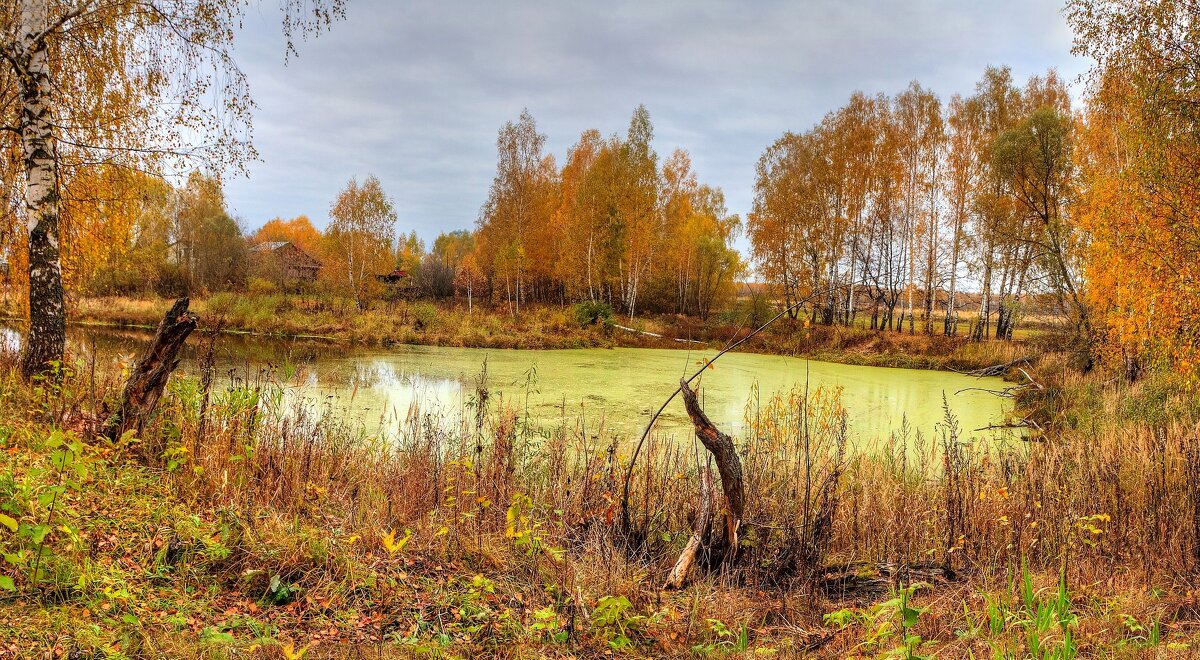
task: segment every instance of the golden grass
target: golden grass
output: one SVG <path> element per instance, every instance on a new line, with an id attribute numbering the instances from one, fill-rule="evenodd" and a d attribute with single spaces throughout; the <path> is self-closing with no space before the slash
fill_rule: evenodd
<path id="1" fill-rule="evenodd" d="M 50 540 L 59 556 L 54 587 L 34 590 L 19 570 L 5 569 L 25 595 L 0 606 L 0 632 L 22 648 L 119 649 L 121 653 L 203 657 L 251 654 L 280 657 L 282 643 L 313 644 L 313 658 L 380 653 L 378 633 L 388 654 L 603 656 L 626 642 L 634 655 L 736 652 L 743 627 L 748 647 L 795 654 L 809 648 L 840 657 L 886 652 L 898 644 L 895 632 L 879 640 L 873 615 L 890 594 L 821 588 L 825 567 L 850 563 L 864 581 L 895 565 L 901 581 L 934 580 L 914 595 L 914 605 L 928 609 L 913 629 L 944 657 L 1022 653 L 1028 643 L 1018 585 L 1023 564 L 1030 565 L 1040 598 L 1047 597 L 1064 571 L 1077 623 L 1071 628 L 1082 653 L 1138 652 L 1153 621 L 1160 625 L 1160 646 L 1190 644 L 1199 609 L 1190 595 L 1200 556 L 1200 470 L 1194 397 L 1164 376 L 1131 386 L 1073 373 L 1047 357 L 1021 396 L 1046 430 L 1037 441 L 998 447 L 968 443 L 946 425 L 899 434 L 880 454 L 842 454 L 837 397 L 824 393 L 760 402 L 747 419 L 750 434 L 738 439 L 749 480 L 743 560 L 679 593 L 657 589 L 688 534 L 696 500 L 697 448 L 652 440 L 635 469 L 631 505 L 643 542 L 631 553 L 622 540 L 617 503 L 629 445 L 573 424 L 542 431 L 525 427 L 516 412 L 487 405 L 469 410 L 460 424 L 414 414 L 397 440 L 374 439 L 311 410 L 284 405 L 277 383 L 263 379 L 205 394 L 196 380 L 175 380 L 153 427 L 132 443 L 111 445 L 89 438 L 89 420 L 116 392 L 118 373 L 68 375 L 62 390 L 28 390 L 7 365 L 0 377 L 4 473 L 12 475 L 10 497 L 54 473 L 45 439 L 54 426 L 85 438 L 94 469 L 84 488 L 70 492 Z M 26 499 L 11 513 L 28 525 L 45 519 L 46 505 Z M 952 570 L 949 581 L 904 571 L 921 566 Z M 392 531 L 409 542 L 391 554 L 379 537 Z M 303 595 L 277 603 L 275 583 Z M 987 608 L 1000 603 L 1005 611 L 996 629 Z M 617 597 L 629 605 L 606 624 Z M 845 626 L 823 616 L 846 610 Z M 63 528 L 81 531 L 78 544 Z"/>

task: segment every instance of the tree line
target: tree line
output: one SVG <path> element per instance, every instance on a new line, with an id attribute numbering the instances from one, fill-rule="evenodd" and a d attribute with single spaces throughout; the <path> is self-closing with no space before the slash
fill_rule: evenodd
<path id="1" fill-rule="evenodd" d="M 428 248 L 414 232 L 397 235 L 395 206 L 377 178 L 349 182 L 330 206 L 328 227 L 322 233 L 305 215 L 289 220 L 275 218 L 250 234 L 228 211 L 219 178 L 196 171 L 177 187 L 159 178 L 121 168 L 97 168 L 71 183 L 63 208 L 65 277 L 70 291 L 84 295 L 193 294 L 231 289 L 297 288 L 252 258 L 251 247 L 266 242 L 289 241 L 322 263 L 318 281 L 304 289 L 353 298 L 361 307 L 399 288 L 405 295 L 492 301 L 515 315 L 530 302 L 564 304 L 585 300 L 607 304 L 632 316 L 641 310 L 706 316 L 728 303 L 746 266 L 730 243 L 740 229 L 740 218 L 727 211 L 721 190 L 698 182 L 687 153 L 677 148 L 661 165 L 652 145 L 652 126 L 645 108 L 635 110 L 627 135 L 604 138 L 595 130 L 584 131 L 559 170 L 529 112 L 499 129 L 497 172 L 473 230 L 445 231 Z M 399 286 L 386 287 L 379 277 L 398 271 Z M 12 258 L 19 261 L 23 253 L 19 243 L 9 245 Z"/>
<path id="2" fill-rule="evenodd" d="M 1063 11 L 1074 34 L 1074 53 L 1094 62 L 1083 81 L 1080 107 L 1073 107 L 1064 82 L 1052 71 L 1017 85 L 1008 68 L 988 68 L 970 95 L 954 94 L 946 104 L 915 82 L 894 97 L 858 93 L 805 133 L 786 133 L 764 151 L 757 168 L 754 207 L 746 219 L 756 268 L 788 302 L 828 288 L 830 293 L 806 311 L 819 323 L 850 323 L 867 314 L 871 327 L 956 334 L 959 314 L 972 312 L 971 338 L 1009 338 L 1031 301 L 1047 302 L 1065 319 L 1085 369 L 1099 357 L 1132 379 L 1152 364 L 1194 375 L 1200 365 L 1200 190 L 1200 4 L 1196 0 L 1070 0 Z"/>
<path id="3" fill-rule="evenodd" d="M 754 205 L 746 223 L 758 274 L 776 286 L 786 304 L 826 291 L 807 309 L 813 322 L 851 324 L 867 316 L 870 328 L 958 334 L 960 313 L 971 305 L 979 320 L 970 327 L 973 338 L 1011 338 L 1023 304 L 1032 294 L 1053 293 L 1058 309 L 1086 334 L 1089 321 L 1081 283 L 1082 244 L 1068 216 L 1078 173 L 1072 156 L 1077 129 L 1065 83 L 1054 72 L 1032 77 L 1020 88 L 1007 67 L 988 67 L 971 96 L 955 95 L 946 103 L 915 81 L 895 96 L 856 94 L 804 133 L 787 132 L 766 149 L 757 164 Z M 969 303 L 961 294 L 966 287 L 978 294 Z"/>
<path id="4" fill-rule="evenodd" d="M 220 291 L 249 289 L 258 292 L 297 291 L 350 297 L 363 306 L 386 293 L 380 278 L 398 269 L 406 274 L 402 284 L 407 295 L 446 297 L 454 295 L 454 277 L 475 243 L 471 232 L 462 230 L 439 234 L 429 251 L 414 232 L 397 237 L 395 205 L 375 176 L 350 181 L 331 204 L 328 225 L 323 232 L 305 215 L 290 219 L 274 218 L 253 232 L 245 230 L 244 222 L 230 214 L 220 178 L 194 170 L 178 187 L 157 176 L 121 168 L 107 167 L 87 170 L 85 174 L 69 180 L 61 206 L 63 278 L 71 296 L 203 295 Z M 271 259 L 254 259 L 254 246 L 288 241 L 322 264 L 315 281 L 299 281 Z M 4 250 L 12 280 L 21 283 L 27 253 L 19 242 L 9 242 Z"/>
<path id="5" fill-rule="evenodd" d="M 1075 53 L 1092 59 L 1081 110 L 1072 107 L 1063 82 L 1052 72 L 1018 85 L 1007 68 L 988 69 L 973 93 L 943 102 L 917 83 L 893 97 L 857 94 L 807 132 L 786 134 L 767 148 L 758 165 L 753 211 L 745 219 L 756 268 L 787 303 L 815 291 L 831 291 L 806 312 L 821 323 L 866 322 L 877 328 L 937 331 L 954 334 L 970 305 L 973 338 L 1010 338 L 1030 299 L 1053 300 L 1087 355 L 1121 360 L 1130 375 L 1155 358 L 1192 372 L 1199 358 L 1200 183 L 1200 3 L 1195 0 L 1068 0 L 1065 14 L 1075 36 Z M 182 290 L 244 285 L 238 224 L 224 212 L 215 178 L 198 175 L 175 188 L 158 177 L 185 166 L 217 173 L 255 157 L 249 138 L 252 99 L 233 55 L 234 29 L 248 3 L 241 0 L 18 0 L 0 11 L 0 236 L 12 275 L 26 293 L 29 327 L 22 364 L 26 376 L 46 372 L 63 354 L 66 311 L 64 281 L 111 291 L 154 280 Z M 330 282 L 363 303 L 375 292 L 367 263 L 417 263 L 431 290 L 496 301 L 515 314 L 528 302 L 586 300 L 607 303 L 631 315 L 654 309 L 706 315 L 726 301 L 745 265 L 729 244 L 742 227 L 717 188 L 698 183 L 685 151 L 658 159 L 649 115 L 639 107 L 624 136 L 584 131 L 559 168 L 528 112 L 502 128 L 497 141 L 497 172 L 473 234 L 445 240 L 445 261 L 427 268 L 419 241 L 391 237 L 395 218 L 373 196 L 371 180 L 348 187 L 323 238 Z M 344 0 L 281 2 L 286 49 L 342 15 Z"/>
<path id="6" fill-rule="evenodd" d="M 515 314 L 526 302 L 600 301 L 633 316 L 641 310 L 707 316 L 731 298 L 746 267 L 732 243 L 741 228 L 740 218 L 727 210 L 722 190 L 699 182 L 686 150 L 677 149 L 661 162 L 653 146 L 653 126 L 644 105 L 634 111 L 625 135 L 602 136 L 598 130 L 585 130 L 568 152 L 561 169 L 545 150 L 546 139 L 527 110 L 501 128 L 497 140 L 497 171 L 477 223 L 475 251 L 471 254 L 465 279 Z"/>

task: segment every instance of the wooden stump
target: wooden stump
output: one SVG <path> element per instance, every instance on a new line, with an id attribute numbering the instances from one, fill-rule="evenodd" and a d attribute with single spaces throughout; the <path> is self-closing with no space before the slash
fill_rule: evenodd
<path id="1" fill-rule="evenodd" d="M 708 545 L 710 537 L 710 528 L 713 515 L 712 496 L 712 482 L 711 469 L 706 466 L 700 470 L 700 503 L 693 526 L 693 533 L 669 574 L 664 585 L 664 589 L 681 589 L 687 584 L 702 549 Z"/>
<path id="2" fill-rule="evenodd" d="M 107 421 L 102 434 L 113 440 L 120 438 L 125 432 L 132 430 L 139 434 L 143 431 L 146 423 L 156 406 L 171 374 L 179 363 L 179 353 L 187 338 L 197 326 L 198 317 L 188 311 L 189 299 L 184 296 L 175 302 L 160 323 L 154 339 L 131 373 L 124 387 L 118 409 Z"/>
<path id="3" fill-rule="evenodd" d="M 745 498 L 742 467 L 732 438 L 718 429 L 708 418 L 700 406 L 694 391 L 690 389 L 686 380 L 681 380 L 681 391 L 687 411 L 696 429 L 697 436 L 712 455 L 717 465 L 726 502 L 725 521 L 725 538 L 731 553 L 736 552 L 739 530 L 743 519 Z"/>
<path id="4" fill-rule="evenodd" d="M 733 561 L 737 557 L 738 537 L 744 514 L 745 496 L 742 467 L 732 438 L 718 429 L 709 419 L 700 406 L 696 395 L 685 379 L 681 379 L 680 390 L 688 413 L 695 427 L 697 436 L 716 461 L 725 502 L 723 533 L 720 539 L 710 544 L 708 529 L 712 516 L 710 499 L 711 477 L 701 471 L 701 502 L 693 535 L 671 572 L 666 583 L 666 588 L 683 588 L 695 564 L 698 553 L 703 549 L 709 550 L 709 567 Z"/>

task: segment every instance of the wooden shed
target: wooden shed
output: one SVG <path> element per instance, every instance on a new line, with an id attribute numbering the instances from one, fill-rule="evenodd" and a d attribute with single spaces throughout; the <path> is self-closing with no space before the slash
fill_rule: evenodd
<path id="1" fill-rule="evenodd" d="M 303 283 L 315 281 L 322 263 L 289 241 L 270 241 L 251 246 L 250 253 L 252 272 L 281 284 Z"/>

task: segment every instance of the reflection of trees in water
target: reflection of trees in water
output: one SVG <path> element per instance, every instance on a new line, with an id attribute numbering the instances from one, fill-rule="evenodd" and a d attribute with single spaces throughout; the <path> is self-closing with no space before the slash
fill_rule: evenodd
<path id="1" fill-rule="evenodd" d="M 271 368 L 283 374 L 325 359 L 341 359 L 353 355 L 353 349 L 344 344 L 308 339 L 280 339 L 256 335 L 225 333 L 218 337 L 215 350 L 216 363 L 228 367 L 250 366 L 256 369 Z M 76 326 L 68 329 L 68 348 L 78 357 L 90 357 L 94 349 L 97 359 L 106 359 L 120 356 L 137 355 L 147 346 L 153 337 L 154 331 L 149 329 Z M 207 338 L 202 329 L 185 345 L 181 354 L 185 365 L 192 363 L 197 359 Z"/>
<path id="2" fill-rule="evenodd" d="M 416 413 L 457 412 L 464 386 L 468 389 L 486 354 L 491 358 L 489 380 L 494 406 L 506 406 L 547 422 L 583 418 L 590 429 L 598 425 L 624 435 L 641 431 L 651 411 L 647 403 L 659 387 L 669 388 L 669 374 L 677 372 L 680 359 L 689 365 L 696 359 L 692 353 L 655 349 L 637 349 L 530 352 L 426 347 L 388 351 L 353 347 L 344 343 L 305 339 L 290 340 L 248 335 L 224 334 L 217 336 L 215 351 L 216 377 L 220 386 L 284 385 L 291 396 L 312 396 L 318 407 L 331 406 L 348 419 L 375 419 L 383 411 L 390 427 Z M 844 386 L 852 438 L 886 438 L 907 414 L 912 425 L 928 434 L 941 419 L 941 394 L 981 386 L 978 380 L 954 373 L 899 370 L 801 361 L 793 358 L 739 354 L 709 375 L 703 391 L 704 404 L 721 430 L 736 435 L 744 432 L 743 409 L 753 381 L 761 380 L 766 394 L 793 385 L 811 372 L 813 383 Z M 86 365 L 94 351 L 98 367 L 136 359 L 154 335 L 151 330 L 73 326 L 69 331 L 69 351 Z M 974 429 L 1001 421 L 1007 410 L 1006 402 L 976 391 L 949 397 L 965 428 Z M 658 430 L 689 440 L 691 425 L 682 408 L 671 407 L 659 419 Z M 192 336 L 184 350 L 180 373 L 195 377 L 208 340 L 201 332 Z M 0 327 L 0 344 L 19 350 L 19 333 Z M 535 379 L 528 366 L 533 360 L 540 365 Z"/>

